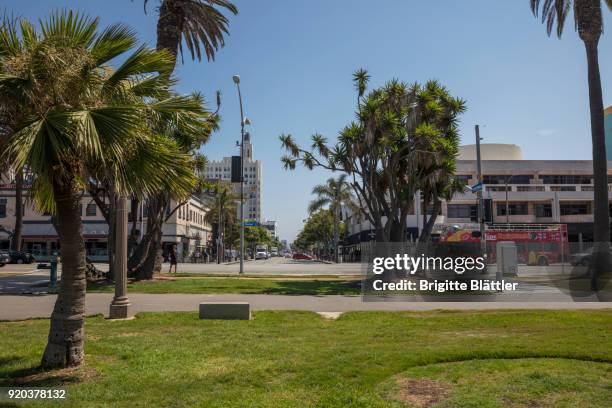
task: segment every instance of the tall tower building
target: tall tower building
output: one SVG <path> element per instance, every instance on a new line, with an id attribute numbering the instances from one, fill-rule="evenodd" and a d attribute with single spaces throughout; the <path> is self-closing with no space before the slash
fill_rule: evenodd
<path id="1" fill-rule="evenodd" d="M 244 195 L 245 199 L 244 218 L 247 220 L 252 220 L 261 223 L 262 218 L 261 211 L 261 197 L 262 181 L 261 162 L 258 160 L 253 160 L 253 147 L 250 138 L 250 134 L 246 132 L 244 142 L 244 161 L 243 165 L 244 183 Z M 209 179 L 221 179 L 222 181 L 231 182 L 231 171 L 232 157 L 225 157 L 219 161 L 209 161 L 205 171 L 205 177 Z M 238 196 L 240 192 L 240 183 L 233 183 L 233 190 Z M 238 204 L 238 213 L 240 206 Z"/>

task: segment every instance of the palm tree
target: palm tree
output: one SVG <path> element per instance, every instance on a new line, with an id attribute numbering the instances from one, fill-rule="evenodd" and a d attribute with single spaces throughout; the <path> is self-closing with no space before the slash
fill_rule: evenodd
<path id="1" fill-rule="evenodd" d="M 126 57 L 118 68 L 112 70 L 108 63 L 118 57 L 122 57 L 136 45 L 136 38 L 132 30 L 122 25 L 112 25 L 98 32 L 98 20 L 67 11 L 53 13 L 42 25 L 39 33 L 28 20 L 20 20 L 18 29 L 11 23 L 0 28 L 0 95 L 13 95 L 30 114 L 17 124 L 8 136 L 2 156 L 15 169 L 27 168 L 34 180 L 29 194 L 39 210 L 54 214 L 62 252 L 62 276 L 59 293 L 52 313 L 48 341 L 42 360 L 43 367 L 62 367 L 82 364 L 84 356 L 84 307 L 86 284 L 85 251 L 79 206 L 82 193 L 89 180 L 98 177 L 101 166 L 114 175 L 114 187 L 119 194 L 140 193 L 150 195 L 163 185 L 188 195 L 195 183 L 188 156 L 180 153 L 175 142 L 150 131 L 146 119 L 151 115 L 174 115 L 187 118 L 202 115 L 201 108 L 185 97 L 154 98 L 167 94 L 171 81 L 166 73 L 172 68 L 173 58 L 167 53 L 140 47 Z M 3 99 L 2 104 L 11 102 Z"/>
<path id="2" fill-rule="evenodd" d="M 200 62 L 202 58 L 202 47 L 207 60 L 214 60 L 216 51 L 225 44 L 224 36 L 228 34 L 228 18 L 217 8 L 223 8 L 236 15 L 239 11 L 234 4 L 226 0 L 162 0 L 159 9 L 159 16 L 157 26 L 157 49 L 164 49 L 168 51 L 176 58 L 179 53 L 183 53 L 182 45 L 184 41 L 192 59 L 197 58 Z M 144 0 L 144 5 L 146 10 L 148 0 Z"/>
<path id="3" fill-rule="evenodd" d="M 573 4 L 574 23 L 579 36 L 585 46 L 587 60 L 591 127 L 594 179 L 594 241 L 600 243 L 607 243 L 610 239 L 607 168 L 605 141 L 604 112 L 601 81 L 598 58 L 598 43 L 603 31 L 602 2 L 612 11 L 612 0 L 530 0 L 530 7 L 535 16 L 541 15 L 542 22 L 546 24 L 547 33 L 550 36 L 556 24 L 556 33 L 559 39 L 562 35 L 566 20 Z"/>
<path id="4" fill-rule="evenodd" d="M 338 263 L 339 257 L 338 249 L 339 239 L 339 226 L 341 214 L 341 208 L 343 204 L 348 204 L 354 202 L 352 188 L 347 181 L 347 174 L 342 174 L 336 179 L 330 177 L 324 185 L 316 185 L 313 189 L 311 193 L 317 197 L 308 205 L 308 212 L 312 214 L 324 208 L 328 208 L 333 213 L 334 227 L 333 231 L 334 253 L 334 261 Z"/>
<path id="5" fill-rule="evenodd" d="M 202 47 L 208 60 L 214 60 L 216 51 L 225 44 L 224 36 L 228 34 L 228 20 L 218 8 L 226 9 L 234 14 L 238 13 L 237 7 L 227 0 L 160 0 L 161 4 L 158 11 L 157 34 L 157 49 L 169 52 L 173 57 L 172 71 L 178 55 L 183 53 L 183 40 L 193 59 L 202 60 Z M 152 242 L 146 249 L 139 245 L 135 254 L 145 253 L 146 259 L 142 264 L 144 270 L 138 273 L 147 277 L 161 270 L 161 232 L 164 210 L 168 204 L 168 197 L 161 193 L 157 196 L 152 198 L 147 205 L 148 225 L 146 238 L 143 242 Z M 195 144 L 186 150 L 198 150 L 200 146 Z M 144 0 L 144 7 L 145 11 L 149 0 Z M 140 262 L 131 258 L 131 263 Z M 217 98 L 219 105 L 219 94 Z"/>

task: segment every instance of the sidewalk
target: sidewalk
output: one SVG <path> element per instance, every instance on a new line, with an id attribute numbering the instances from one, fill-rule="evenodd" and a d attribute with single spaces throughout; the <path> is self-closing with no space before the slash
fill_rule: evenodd
<path id="1" fill-rule="evenodd" d="M 249 302 L 253 310 L 298 310 L 322 312 L 373 311 L 423 311 L 440 309 L 457 310 L 533 309 L 551 309 L 566 310 L 589 309 L 612 309 L 612 303 L 600 302 L 450 302 L 363 302 L 361 296 L 306 296 L 226 294 L 216 295 L 194 294 L 136 294 L 129 294 L 133 312 L 188 311 L 197 312 L 199 302 L 214 301 Z M 56 295 L 27 296 L 0 295 L 0 320 L 19 320 L 31 318 L 48 318 L 52 311 Z M 88 293 L 86 299 L 86 315 L 101 314 L 108 315 L 109 305 L 113 295 L 105 293 Z"/>

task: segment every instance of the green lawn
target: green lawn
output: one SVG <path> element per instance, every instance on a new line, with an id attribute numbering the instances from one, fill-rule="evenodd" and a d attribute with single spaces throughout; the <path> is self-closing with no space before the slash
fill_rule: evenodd
<path id="1" fill-rule="evenodd" d="M 360 312 L 345 314 L 335 321 L 307 312 L 255 312 L 253 321 L 200 321 L 195 313 L 150 313 L 139 315 L 132 321 L 108 321 L 98 317 L 87 318 L 86 365 L 81 369 L 42 373 L 36 370 L 49 328 L 47 319 L 0 323 L 0 387 L 18 383 L 23 386 L 66 385 L 69 397 L 63 406 L 72 407 L 106 406 L 155 407 L 397 407 L 404 405 L 442 407 L 608 407 L 612 397 L 612 310 L 604 311 L 532 311 L 385 313 L 379 312 Z M 37 403 L 30 406 L 53 406 Z"/>
<path id="2" fill-rule="evenodd" d="M 128 293 L 158 293 L 215 294 L 224 293 L 247 294 L 309 295 L 359 295 L 361 292 L 359 279 L 327 278 L 273 278 L 251 277 L 183 277 L 179 276 L 170 280 L 141 281 L 128 284 Z M 100 284 L 95 284 L 89 283 L 88 292 L 113 292 L 115 287 L 106 283 Z"/>

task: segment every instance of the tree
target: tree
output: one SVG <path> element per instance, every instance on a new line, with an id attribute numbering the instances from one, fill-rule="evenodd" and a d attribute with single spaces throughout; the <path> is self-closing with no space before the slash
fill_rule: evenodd
<path id="1" fill-rule="evenodd" d="M 157 49 L 168 51 L 173 58 L 173 65 L 168 75 L 173 71 L 177 55 L 183 53 L 183 40 L 193 59 L 201 60 L 202 48 L 208 60 L 214 60 L 215 52 L 224 45 L 224 37 L 228 32 L 228 20 L 218 8 L 223 8 L 234 14 L 238 13 L 237 7 L 227 0 L 162 0 L 158 11 L 157 34 Z M 143 276 L 150 276 L 161 270 L 162 237 L 161 233 L 164 220 L 164 212 L 169 203 L 167 195 L 160 193 L 147 202 L 147 233 L 139 245 L 130 261 L 130 265 L 139 265 L 137 274 Z M 202 145 L 193 139 L 191 144 L 185 146 L 185 150 L 191 152 L 197 151 Z M 144 6 L 145 12 L 149 0 L 144 0 Z M 218 105 L 220 104 L 220 93 L 217 97 Z"/>
<path id="2" fill-rule="evenodd" d="M 339 255 L 338 251 L 339 239 L 339 227 L 342 205 L 344 204 L 348 205 L 353 202 L 353 197 L 351 185 L 346 181 L 348 175 L 342 174 L 336 179 L 330 177 L 324 185 L 316 185 L 313 189 L 311 193 L 317 197 L 309 204 L 308 211 L 311 214 L 327 206 L 333 215 L 333 233 L 334 261 L 338 262 Z"/>
<path id="3" fill-rule="evenodd" d="M 236 201 L 240 198 L 232 192 L 231 185 L 220 180 L 211 187 L 214 195 L 209 201 L 210 205 L 209 211 L 205 214 L 205 221 L 212 225 L 217 225 L 217 237 L 219 244 L 226 244 L 225 239 L 229 237 L 233 239 L 233 234 L 226 235 L 225 231 L 232 232 L 232 227 L 236 224 L 237 216 Z M 218 263 L 222 263 L 224 251 L 223 245 L 217 245 L 217 259 Z"/>
<path id="4" fill-rule="evenodd" d="M 42 360 L 43 367 L 60 367 L 80 365 L 84 358 L 84 305 L 86 285 L 85 252 L 79 205 L 82 194 L 89 180 L 98 177 L 102 167 L 113 174 L 114 186 L 119 194 L 139 193 L 149 195 L 162 185 L 187 195 L 194 187 L 196 180 L 191 170 L 188 156 L 181 153 L 176 142 L 153 132 L 145 119 L 151 115 L 173 115 L 188 120 L 202 116 L 201 108 L 187 98 L 171 97 L 161 100 L 153 99 L 167 92 L 172 82 L 166 73 L 172 68 L 172 58 L 166 53 L 140 47 L 127 56 L 115 70 L 108 64 L 116 58 L 122 57 L 136 46 L 136 38 L 132 30 L 118 23 L 98 32 L 98 20 L 68 11 L 54 12 L 47 20 L 41 22 L 40 32 L 26 19 L 19 21 L 19 31 L 14 24 L 6 25 L 0 30 L 0 94 L 13 95 L 29 115 L 16 125 L 7 139 L 2 156 L 15 169 L 27 168 L 34 178 L 30 196 L 39 211 L 53 213 L 61 245 L 62 273 L 60 288 L 51 318 L 48 341 Z M 137 167 L 138 172 L 127 171 Z M 3 98 L 2 104 L 11 102 Z"/>
<path id="5" fill-rule="evenodd" d="M 447 90 L 435 81 L 429 81 L 425 85 L 415 84 L 410 86 L 396 80 L 390 81 L 382 87 L 365 94 L 369 77 L 366 71 L 360 69 L 353 75 L 357 93 L 357 121 L 352 122 L 341 131 L 337 143 L 331 147 L 323 136 L 316 134 L 312 137 L 311 151 L 299 147 L 291 135 L 280 135 L 283 148 L 289 153 L 281 159 L 287 169 L 295 169 L 296 163 L 301 161 L 308 170 L 317 167 L 346 173 L 351 179 L 350 183 L 365 216 L 376 230 L 376 242 L 405 242 L 407 238 L 406 229 L 407 217 L 414 205 L 414 196 L 434 169 L 451 154 L 450 160 L 454 160 L 452 144 L 456 142 L 458 116 L 465 110 L 465 103 L 460 99 L 451 96 Z"/>
<path id="6" fill-rule="evenodd" d="M 184 41 L 192 59 L 197 58 L 200 62 L 202 58 L 202 47 L 208 61 L 214 60 L 216 51 L 225 45 L 224 35 L 228 35 L 229 20 L 218 8 L 225 9 L 234 15 L 238 14 L 238 8 L 228 0 L 161 0 L 161 6 L 159 7 L 157 29 L 157 49 L 166 49 L 175 57 L 183 53 L 182 45 Z M 148 0 L 144 0 L 145 12 Z"/>
<path id="7" fill-rule="evenodd" d="M 595 272 L 609 269 L 608 258 L 610 235 L 607 164 L 605 141 L 604 111 L 601 80 L 598 57 L 598 44 L 603 31 L 602 2 L 606 4 L 609 10 L 612 10 L 612 0 L 547 0 L 543 2 L 539 0 L 530 0 L 530 6 L 533 13 L 537 18 L 541 14 L 542 23 L 546 24 L 547 34 L 550 36 L 556 24 L 556 35 L 561 38 L 566 20 L 573 6 L 574 21 L 576 30 L 585 47 L 587 62 L 592 147 L 594 182 L 594 211 L 593 236 L 596 247 L 594 258 Z M 592 282 L 593 290 L 597 289 L 596 275 L 594 272 Z"/>
<path id="8" fill-rule="evenodd" d="M 530 0 L 531 9 L 536 17 L 541 14 L 542 22 L 546 24 L 547 32 L 550 36 L 556 24 L 556 33 L 559 39 L 562 35 L 566 20 L 573 4 L 574 22 L 580 38 L 585 46 L 587 61 L 591 129 L 594 177 L 594 242 L 608 242 L 610 238 L 607 167 L 605 143 L 604 111 L 598 56 L 598 43 L 603 32 L 602 1 L 612 10 L 612 0 L 558 0 L 541 2 L 540 0 Z"/>
<path id="9" fill-rule="evenodd" d="M 293 249 L 316 252 L 318 256 L 331 257 L 334 252 L 335 232 L 334 229 L 334 213 L 329 209 L 322 209 L 310 214 L 309 218 L 306 220 L 303 228 L 292 245 Z M 339 228 L 339 233 L 341 236 L 344 232 L 344 228 Z"/>
<path id="10" fill-rule="evenodd" d="M 270 245 L 272 242 L 269 235 L 267 230 L 261 226 L 245 226 L 245 237 L 246 247 L 252 249 L 250 250 L 255 251 L 255 246 L 259 244 L 266 245 Z"/>

